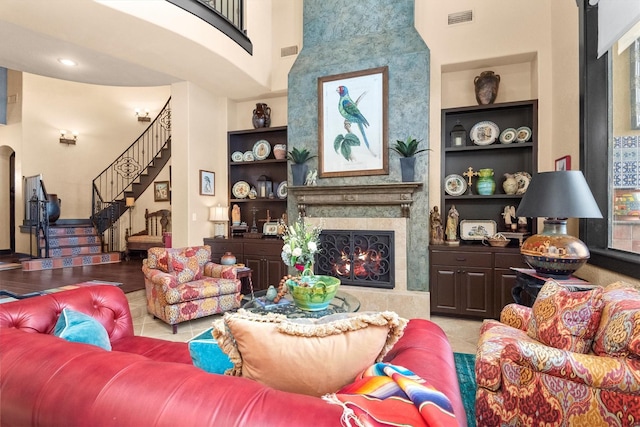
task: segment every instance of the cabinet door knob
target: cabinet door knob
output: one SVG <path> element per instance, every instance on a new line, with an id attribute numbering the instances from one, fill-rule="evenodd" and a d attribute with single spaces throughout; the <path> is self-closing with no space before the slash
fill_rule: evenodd
<path id="1" fill-rule="evenodd" d="M 466 257 L 456 257 L 456 261 L 466 261 Z"/>

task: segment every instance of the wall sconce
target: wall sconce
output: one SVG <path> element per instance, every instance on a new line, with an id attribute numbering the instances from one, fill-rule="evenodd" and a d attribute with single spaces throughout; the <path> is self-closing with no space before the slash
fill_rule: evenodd
<path id="1" fill-rule="evenodd" d="M 67 138 L 66 133 L 67 135 L 67 130 L 60 130 L 60 137 L 59 142 L 62 143 L 69 145 L 75 145 L 77 140 L 78 134 L 77 130 L 73 132 L 73 137 L 71 138 Z"/>
<path id="2" fill-rule="evenodd" d="M 141 122 L 150 122 L 151 120 L 151 118 L 149 116 L 149 111 L 147 108 L 145 111 L 145 115 L 141 115 L 140 109 L 136 109 L 135 112 L 138 121 Z"/>
<path id="3" fill-rule="evenodd" d="M 131 236 L 132 232 L 132 211 L 135 205 L 135 198 L 133 197 L 126 197 L 125 202 L 125 206 L 130 209 L 129 210 L 129 236 Z"/>
<path id="4" fill-rule="evenodd" d="M 219 205 L 215 207 L 210 207 L 209 221 L 214 222 L 214 238 L 224 238 L 225 236 L 226 223 L 229 221 L 228 211 L 228 207 L 224 207 Z"/>

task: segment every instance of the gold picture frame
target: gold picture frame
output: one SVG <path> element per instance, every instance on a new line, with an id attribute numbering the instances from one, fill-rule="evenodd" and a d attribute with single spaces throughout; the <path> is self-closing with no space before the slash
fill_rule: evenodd
<path id="1" fill-rule="evenodd" d="M 388 66 L 353 72 L 340 74 L 318 78 L 318 96 L 319 174 L 320 178 L 335 177 L 377 175 L 389 174 L 388 157 L 388 127 L 387 122 L 388 100 Z"/>

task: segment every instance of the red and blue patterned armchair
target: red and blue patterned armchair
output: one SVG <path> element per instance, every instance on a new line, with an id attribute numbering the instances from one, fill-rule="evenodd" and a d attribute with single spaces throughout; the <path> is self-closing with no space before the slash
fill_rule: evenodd
<path id="1" fill-rule="evenodd" d="M 640 426 L 640 292 L 622 282 L 579 292 L 573 292 L 550 280 L 542 288 L 532 308 L 511 304 L 502 310 L 500 322 L 486 319 L 482 327 L 475 366 L 477 383 L 476 402 L 476 422 L 480 426 Z"/>
<path id="2" fill-rule="evenodd" d="M 145 286 L 148 312 L 172 326 L 175 335 L 178 324 L 182 322 L 228 311 L 240 307 L 241 296 L 241 283 L 237 276 L 237 271 L 235 267 L 210 262 L 211 252 L 209 245 L 174 249 L 155 247 L 148 250 L 147 257 L 143 262 L 142 270 L 145 277 Z"/>

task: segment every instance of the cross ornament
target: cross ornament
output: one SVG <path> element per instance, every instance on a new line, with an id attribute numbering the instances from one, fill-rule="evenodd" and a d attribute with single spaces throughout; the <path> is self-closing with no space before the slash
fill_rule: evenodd
<path id="1" fill-rule="evenodd" d="M 472 192 L 472 177 L 477 176 L 478 176 L 478 172 L 474 172 L 472 167 L 469 167 L 467 171 L 463 173 L 463 177 L 464 176 L 468 178 L 468 188 L 470 195 Z"/>

